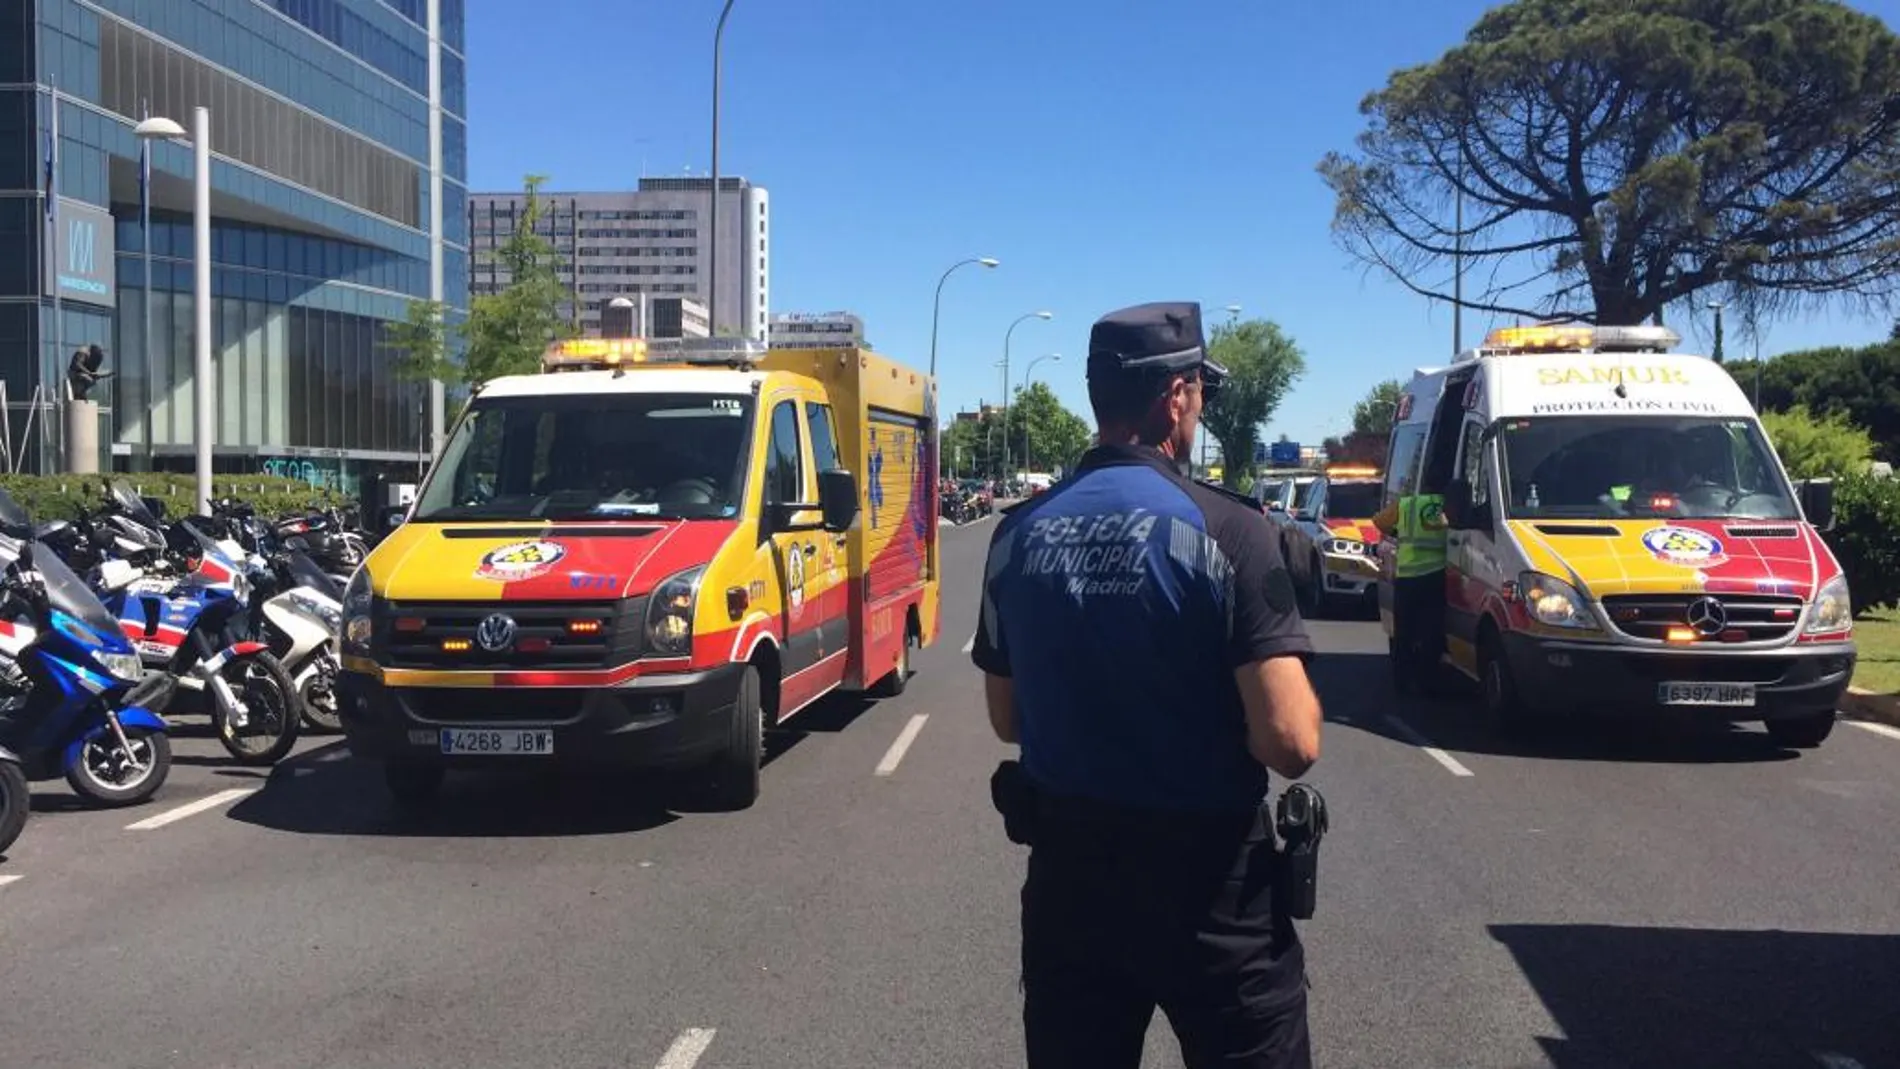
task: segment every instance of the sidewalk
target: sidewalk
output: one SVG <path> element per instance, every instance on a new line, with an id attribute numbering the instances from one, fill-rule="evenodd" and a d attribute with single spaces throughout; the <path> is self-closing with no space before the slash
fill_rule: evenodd
<path id="1" fill-rule="evenodd" d="M 1865 720 L 1900 727 L 1900 695 L 1880 694 L 1851 686 L 1840 702 L 1840 711 L 1851 718 Z"/>

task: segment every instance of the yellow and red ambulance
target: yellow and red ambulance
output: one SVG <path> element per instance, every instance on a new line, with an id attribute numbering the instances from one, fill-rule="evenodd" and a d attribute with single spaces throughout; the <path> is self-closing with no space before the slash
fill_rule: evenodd
<path id="1" fill-rule="evenodd" d="M 1410 533 L 1424 545 L 1437 525 L 1444 552 L 1444 642 L 1448 662 L 1480 684 L 1484 710 L 1503 724 L 1540 714 L 1589 709 L 1666 709 L 1735 721 L 1760 721 L 1786 746 L 1814 746 L 1827 737 L 1856 659 L 1847 579 L 1820 534 L 1832 524 L 1832 483 L 1790 481 L 1745 394 L 1719 363 L 1677 350 L 1681 338 L 1664 326 L 1500 328 L 1445 368 L 1421 370 L 1405 388 L 1392 436 L 1386 491 L 1395 508 L 1444 518 Z M 1407 549 L 1404 530 L 1380 545 L 1388 564 Z"/>
<path id="2" fill-rule="evenodd" d="M 745 807 L 758 795 L 763 732 L 837 689 L 900 694 L 910 671 L 910 651 L 935 640 L 939 615 L 933 382 L 926 375 L 865 349 L 768 349 L 748 340 L 579 339 L 550 347 L 541 374 L 496 378 L 475 393 L 402 525 L 376 547 L 345 591 L 340 712 L 352 751 L 383 763 L 390 791 L 408 803 L 432 797 L 449 766 L 565 761 L 707 768 L 717 803 Z"/>

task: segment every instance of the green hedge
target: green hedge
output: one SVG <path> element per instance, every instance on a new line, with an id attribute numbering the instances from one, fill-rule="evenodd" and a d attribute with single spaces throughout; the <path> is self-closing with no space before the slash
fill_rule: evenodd
<path id="1" fill-rule="evenodd" d="M 83 476 L 0 475 L 0 486 L 38 520 L 71 519 L 79 508 L 95 509 L 103 499 L 103 489 L 110 481 L 122 479 L 143 495 L 165 500 L 168 517 L 190 512 L 196 485 L 193 475 L 143 473 Z M 348 504 L 348 496 L 335 491 L 316 488 L 301 481 L 274 476 L 214 476 L 214 495 L 248 502 L 263 516 L 276 517 L 330 504 Z"/>
<path id="2" fill-rule="evenodd" d="M 1848 475 L 1835 480 L 1836 528 L 1824 536 L 1848 577 L 1854 611 L 1859 614 L 1900 603 L 1900 479 L 1863 475 Z"/>

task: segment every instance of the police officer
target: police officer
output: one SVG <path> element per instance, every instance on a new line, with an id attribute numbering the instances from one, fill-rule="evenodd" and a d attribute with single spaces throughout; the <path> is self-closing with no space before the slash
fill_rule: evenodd
<path id="1" fill-rule="evenodd" d="M 1032 845 L 1022 897 L 1024 1013 L 1029 1069 L 1136 1067 L 1155 1007 L 1167 1013 L 1190 1067 L 1304 1067 L 1310 1064 L 1303 951 L 1287 911 L 1275 908 L 1276 851 L 1271 821 L 1262 816 L 1270 769 L 1288 777 L 1302 776 L 1318 757 L 1321 710 L 1304 668 L 1311 650 L 1277 543 L 1258 508 L 1182 475 L 1204 402 L 1226 374 L 1205 352 L 1198 304 L 1160 303 L 1126 308 L 1095 323 L 1086 372 L 1100 439 L 1070 478 L 1009 511 L 992 536 L 972 657 L 983 673 L 991 725 L 1003 741 L 1021 744 L 1021 764 L 1005 762 L 994 785 L 1013 839 Z"/>

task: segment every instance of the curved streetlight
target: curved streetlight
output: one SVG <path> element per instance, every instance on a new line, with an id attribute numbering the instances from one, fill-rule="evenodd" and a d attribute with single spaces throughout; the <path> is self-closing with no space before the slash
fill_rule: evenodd
<path id="1" fill-rule="evenodd" d="M 1023 390 L 1025 394 L 1035 366 L 1045 360 L 1061 361 L 1061 353 L 1051 353 L 1032 359 L 1026 367 L 1023 382 Z M 1031 456 L 1029 428 L 1026 417 L 1025 422 L 1023 459 L 1026 471 L 1031 469 Z"/>
<path id="2" fill-rule="evenodd" d="M 713 335 L 718 336 L 717 307 L 717 279 L 719 242 L 719 185 L 720 181 L 719 148 L 721 53 L 723 34 L 734 0 L 726 0 L 716 27 L 713 49 L 712 121 L 711 126 L 711 169 L 708 268 L 709 319 Z M 743 316 L 743 300 L 740 308 Z"/>
<path id="3" fill-rule="evenodd" d="M 1004 394 L 1003 403 L 1003 417 L 1005 430 L 1003 454 L 1005 477 L 1007 477 L 1009 444 L 1007 438 L 1007 422 L 1010 399 L 1008 391 L 1010 350 L 1011 336 L 1018 325 L 1031 319 L 1050 320 L 1053 316 L 1052 312 L 1044 310 L 1027 313 L 1014 319 L 1006 331 L 1003 361 Z"/>
<path id="4" fill-rule="evenodd" d="M 211 190 L 210 121 L 208 108 L 201 106 L 194 108 L 193 129 L 188 137 L 194 152 L 194 336 L 193 399 L 195 430 L 195 512 L 210 516 L 212 495 L 212 457 L 215 428 L 212 383 Z M 133 130 L 136 136 L 146 141 L 187 139 L 187 131 L 173 119 L 153 116 L 140 121 Z M 149 314 L 146 333 L 148 368 L 146 424 L 150 422 L 149 370 L 150 336 Z M 146 236 L 146 293 L 149 306 L 150 228 Z"/>
<path id="5" fill-rule="evenodd" d="M 930 375 L 934 381 L 936 375 L 938 327 L 943 287 L 952 273 L 964 266 L 975 264 L 991 269 L 998 267 L 1001 261 L 991 257 L 979 257 L 966 259 L 951 265 L 942 275 L 937 285 L 933 302 L 933 313 L 930 356 Z"/>

